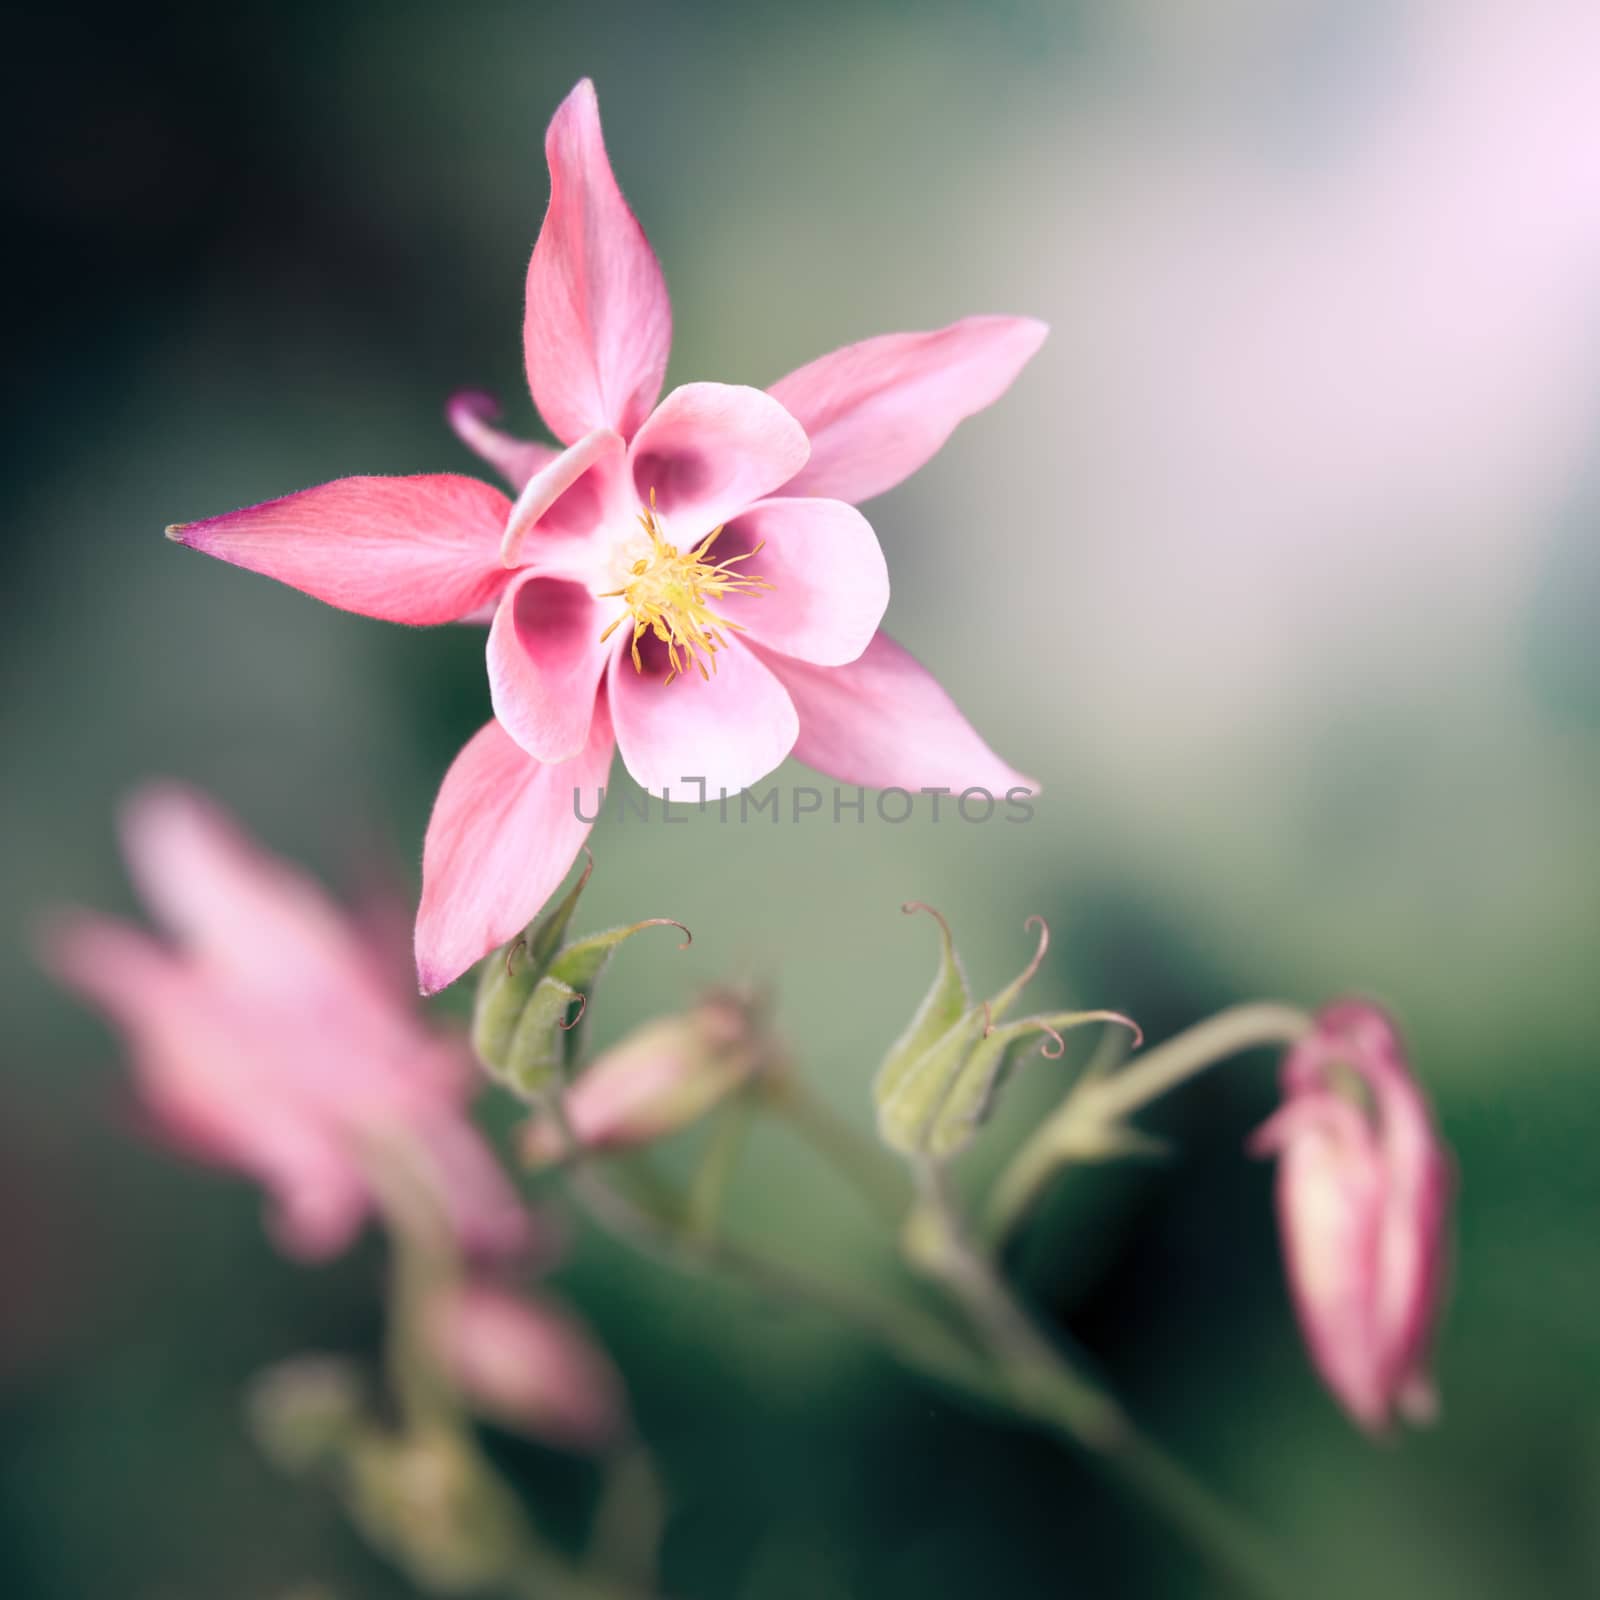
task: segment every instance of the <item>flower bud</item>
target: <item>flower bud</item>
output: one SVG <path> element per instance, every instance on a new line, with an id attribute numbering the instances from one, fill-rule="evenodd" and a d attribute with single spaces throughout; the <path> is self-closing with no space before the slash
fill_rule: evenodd
<path id="1" fill-rule="evenodd" d="M 918 901 L 904 905 L 904 912 L 926 911 L 937 920 L 941 937 L 940 966 L 930 989 L 908 1027 L 886 1055 L 874 1086 L 880 1133 L 886 1144 L 906 1154 L 944 1159 L 964 1149 L 990 1114 L 1005 1078 L 1027 1045 L 1043 1036 L 1040 1053 L 1053 1059 L 1065 1054 L 1063 1031 L 1094 1021 L 1112 1021 L 1138 1029 L 1118 1013 L 1098 1011 L 1048 1013 L 1004 1024 L 1003 1017 L 1041 966 L 1049 941 L 1048 927 L 1039 916 L 1028 919 L 1027 927 L 1038 926 L 1039 940 L 1035 954 L 1023 972 L 992 999 L 973 1004 L 945 919 Z"/>
<path id="2" fill-rule="evenodd" d="M 1335 1397 L 1360 1427 L 1376 1432 L 1386 1428 L 1395 1414 L 1414 1422 L 1429 1421 L 1437 1409 L 1429 1367 L 1431 1341 L 1445 1286 L 1452 1165 L 1392 1023 L 1373 1005 L 1347 1000 L 1321 1011 L 1315 1029 L 1287 1053 L 1282 1070 L 1284 1104 L 1251 1140 L 1254 1152 L 1278 1155 L 1277 1202 L 1281 1238 L 1297 1316 L 1314 1365 Z"/>
<path id="3" fill-rule="evenodd" d="M 556 1444 L 585 1450 L 600 1449 L 614 1442 L 626 1426 L 621 1381 L 608 1358 L 576 1319 L 547 1299 L 522 1298 L 494 1284 L 482 1282 L 456 1286 L 439 1295 L 430 1309 L 428 1327 L 439 1361 L 465 1399 L 487 1418 Z"/>
<path id="4" fill-rule="evenodd" d="M 368 1398 L 362 1377 L 350 1363 L 332 1356 L 308 1355 L 286 1360 L 258 1375 L 251 1383 L 246 1402 L 252 1431 L 262 1452 L 282 1471 L 295 1474 L 315 1469 L 341 1454 L 365 1426 Z"/>
<path id="5" fill-rule="evenodd" d="M 345 1465 L 344 1496 L 350 1515 L 370 1543 L 427 1592 L 474 1595 L 502 1584 L 515 1569 L 525 1546 L 525 1526 L 517 1500 L 459 1432 L 432 1428 L 397 1435 L 372 1430 L 351 1452 Z"/>
<path id="6" fill-rule="evenodd" d="M 576 1056 L 576 1029 L 586 1013 L 589 998 L 613 950 L 636 933 L 653 926 L 675 926 L 686 935 L 681 949 L 691 941 L 686 928 L 668 919 L 656 918 L 589 936 L 570 944 L 564 943 L 567 930 L 593 867 L 592 858 L 572 890 L 519 938 L 487 958 L 481 970 L 472 1026 L 472 1044 L 478 1059 L 491 1076 L 525 1099 L 535 1099 L 556 1087 Z"/>
<path id="7" fill-rule="evenodd" d="M 248 1399 L 250 1420 L 258 1444 L 272 1463 L 290 1474 L 318 1472 L 334 1485 L 357 1527 L 375 1548 L 406 1570 L 417 1586 L 431 1593 L 478 1593 L 506 1579 L 525 1545 L 525 1528 L 518 1503 L 486 1465 L 464 1430 L 431 1422 L 401 1430 L 382 1420 L 362 1376 L 347 1362 L 334 1357 L 306 1356 L 279 1364 L 253 1380 Z"/>
<path id="8" fill-rule="evenodd" d="M 764 1031 L 757 1004 L 729 990 L 710 993 L 688 1012 L 647 1022 L 599 1057 L 578 1078 L 564 1097 L 564 1116 L 572 1138 L 584 1149 L 600 1151 L 624 1149 L 657 1140 L 687 1127 L 758 1074 L 773 1058 L 775 1047 Z M 554 1162 L 564 1155 L 568 1133 L 549 1117 L 539 1117 L 528 1126 L 521 1146 L 525 1159 L 534 1166 Z"/>

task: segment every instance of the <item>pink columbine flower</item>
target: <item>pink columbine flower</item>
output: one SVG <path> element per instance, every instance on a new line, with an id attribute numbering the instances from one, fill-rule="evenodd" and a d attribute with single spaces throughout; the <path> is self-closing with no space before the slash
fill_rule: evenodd
<path id="1" fill-rule="evenodd" d="M 1357 1423 L 1370 1431 L 1382 1431 L 1395 1413 L 1413 1422 L 1429 1421 L 1437 1409 L 1430 1369 L 1430 1346 L 1444 1290 L 1452 1166 L 1393 1025 L 1380 1010 L 1363 1002 L 1347 1000 L 1320 1012 L 1315 1030 L 1287 1053 L 1283 1069 L 1284 1104 L 1254 1136 L 1252 1149 L 1279 1156 L 1277 1186 L 1280 1231 L 1297 1314 L 1314 1364 L 1333 1394 Z"/>
<path id="2" fill-rule="evenodd" d="M 429 1307 L 427 1330 L 439 1360 L 470 1405 L 491 1419 L 563 1446 L 593 1451 L 615 1443 L 626 1427 L 627 1416 L 621 1381 L 613 1365 L 584 1326 L 570 1313 L 550 1299 L 521 1296 L 489 1281 L 471 1281 L 443 1290 Z"/>
<path id="3" fill-rule="evenodd" d="M 790 754 L 849 784 L 1005 791 L 1030 784 L 992 753 L 925 669 L 878 630 L 890 590 L 876 535 L 854 504 L 887 490 L 930 459 L 961 420 L 998 399 L 1045 338 L 1045 326 L 1029 319 L 977 316 L 934 332 L 889 335 L 844 348 L 792 373 L 767 391 L 715 383 L 686 383 L 656 403 L 669 355 L 672 316 L 661 268 L 609 168 L 593 86 L 584 80 L 557 110 L 546 139 L 552 198 L 527 273 L 524 347 L 531 394 L 560 451 L 498 433 L 483 396 L 458 396 L 449 413 L 460 436 L 509 480 L 517 499 L 457 474 L 350 478 L 168 532 L 177 540 L 361 614 L 417 625 L 491 617 L 487 665 L 495 718 L 467 744 L 446 775 L 427 834 L 415 948 L 423 991 L 437 990 L 526 924 L 561 879 L 584 839 L 616 745 L 634 779 L 652 792 L 693 781 L 732 793 L 765 777 Z"/>
<path id="4" fill-rule="evenodd" d="M 209 799 L 176 785 L 142 790 L 124 812 L 124 848 L 135 884 L 167 936 L 163 939 L 89 911 L 60 914 L 46 933 L 44 959 L 57 978 L 99 1007 L 128 1037 L 141 1096 L 163 1131 L 187 1150 L 250 1175 L 269 1191 L 273 1236 L 288 1253 L 308 1260 L 333 1255 L 350 1242 L 375 1204 L 369 1162 L 401 1160 L 427 1183 L 462 1247 L 476 1254 L 508 1254 L 528 1244 L 529 1222 L 506 1175 L 467 1117 L 465 1103 L 477 1079 L 463 1041 L 426 1027 L 404 969 L 383 958 L 393 950 L 361 932 L 310 878 L 258 849 Z"/>

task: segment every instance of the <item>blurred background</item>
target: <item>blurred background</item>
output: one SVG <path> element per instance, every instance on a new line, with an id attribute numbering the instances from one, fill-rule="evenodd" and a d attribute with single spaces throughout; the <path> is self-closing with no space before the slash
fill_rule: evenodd
<path id="1" fill-rule="evenodd" d="M 376 861 L 411 881 L 435 784 L 488 707 L 478 633 L 414 632 L 353 618 L 163 542 L 161 528 L 351 472 L 480 471 L 443 426 L 444 397 L 463 383 L 499 390 L 514 428 L 535 427 L 520 368 L 521 281 L 546 198 L 542 128 L 577 77 L 595 77 L 616 172 L 664 262 L 677 321 L 670 378 L 765 383 L 839 343 L 988 310 L 1041 315 L 1054 335 L 1011 394 L 870 512 L 896 582 L 889 620 L 1002 753 L 1046 785 L 1031 825 L 697 822 L 674 833 L 611 820 L 596 830 L 590 924 L 669 914 L 694 928 L 692 952 L 629 946 L 594 1008 L 599 1042 L 729 973 L 772 978 L 811 1081 L 865 1129 L 872 1067 L 923 992 L 934 941 L 897 911 L 912 896 L 943 908 L 982 987 L 1022 965 L 1033 911 L 1058 933 L 1034 997 L 1130 1010 L 1158 1040 L 1233 999 L 1374 993 L 1402 1019 L 1462 1170 L 1455 1296 L 1440 1347 L 1441 1426 L 1377 1448 L 1355 1434 L 1307 1370 L 1274 1255 L 1269 1172 L 1241 1147 L 1272 1101 L 1271 1061 L 1251 1058 L 1194 1086 L 1155 1118 L 1177 1155 L 1064 1182 L 1012 1261 L 1029 1294 L 1095 1352 L 1147 1427 L 1341 1589 L 1417 1600 L 1600 1590 L 1600 1276 L 1595 964 L 1600 911 L 1600 15 L 1580 0 L 1240 0 L 969 4 L 22 4 L 10 7 L 4 82 L 9 294 L 0 971 L 8 1029 L 0 1093 L 0 1590 L 27 1600 L 272 1600 L 313 1579 L 350 1598 L 403 1593 L 319 1493 L 275 1477 L 245 1437 L 239 1390 L 260 1366 L 305 1348 L 370 1349 L 378 1331 L 379 1248 L 307 1271 L 273 1255 L 246 1184 L 175 1161 L 130 1131 L 117 1042 L 40 978 L 29 924 L 62 900 L 130 911 L 111 808 L 138 779 L 170 773 L 214 790 L 267 843 L 347 889 Z M 968 1411 L 824 1321 L 705 1291 L 582 1233 L 561 1281 L 615 1350 L 674 1497 L 666 1585 L 693 1600 L 1219 1594 L 1167 1533 L 1049 1441 Z M 734 1191 L 735 1221 L 804 1259 L 871 1280 L 888 1261 L 868 1219 L 788 1138 L 762 1133 Z M 570 1531 L 589 1489 L 582 1470 L 529 1450 L 509 1457 L 542 1516 Z M 1060 1069 L 1036 1062 L 983 1148 L 979 1172 L 1059 1093 Z"/>

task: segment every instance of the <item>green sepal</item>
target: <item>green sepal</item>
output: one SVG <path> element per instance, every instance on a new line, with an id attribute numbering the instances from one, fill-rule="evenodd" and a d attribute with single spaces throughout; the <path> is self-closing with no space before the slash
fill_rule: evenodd
<path id="1" fill-rule="evenodd" d="M 651 919 L 563 945 L 580 898 L 593 869 L 592 857 L 572 889 L 518 938 L 486 959 L 481 970 L 471 1030 L 472 1049 L 487 1073 L 525 1099 L 537 1098 L 559 1084 L 576 1055 L 576 1031 L 595 983 L 615 947 L 642 928 L 667 924 L 667 919 Z M 576 1015 L 568 1015 L 575 1003 L 579 1008 Z"/>
<path id="2" fill-rule="evenodd" d="M 572 889 L 524 933 L 484 962 L 479 978 L 472 1025 L 471 1045 L 479 1060 L 496 1076 L 503 1074 L 523 1010 L 557 954 L 593 868 L 592 856 Z"/>
<path id="3" fill-rule="evenodd" d="M 579 1039 L 579 1026 L 587 1012 L 587 1003 L 616 948 L 636 934 L 652 927 L 663 926 L 678 927 L 685 935 L 684 947 L 692 939 L 685 927 L 668 919 L 655 918 L 590 935 L 560 950 L 551 962 L 548 971 L 549 977 L 567 985 L 585 1001 L 585 1007 L 563 1036 L 565 1043 L 564 1061 L 570 1063 L 576 1056 Z"/>
<path id="4" fill-rule="evenodd" d="M 981 1039 L 986 1023 L 982 1007 L 970 1010 L 934 1040 L 920 1056 L 899 1068 L 889 1093 L 883 1093 L 881 1081 L 877 1107 L 879 1132 L 887 1145 L 908 1155 L 927 1153 L 927 1142 L 953 1081 L 974 1045 Z"/>
<path id="5" fill-rule="evenodd" d="M 990 1113 L 999 1086 L 1008 1073 L 1029 1031 L 1026 1023 L 1015 1023 L 983 1034 L 966 1059 L 953 1073 L 946 1093 L 928 1127 L 923 1148 L 935 1158 L 944 1159 L 965 1148 Z"/>
<path id="6" fill-rule="evenodd" d="M 932 984 L 904 1032 L 892 1045 L 882 1061 L 875 1084 L 875 1095 L 882 1115 L 885 1104 L 895 1095 L 906 1075 L 969 1010 L 970 1001 L 966 983 L 948 926 L 940 914 L 920 902 L 909 902 L 901 908 L 906 915 L 920 909 L 928 912 L 939 925 L 941 943 L 940 964 Z"/>
<path id="7" fill-rule="evenodd" d="M 1040 1037 L 1039 1053 L 1053 1059 L 1065 1053 L 1059 1034 L 1092 1022 L 1111 1020 L 1105 1011 L 1048 1013 L 989 1029 L 951 1079 L 947 1093 L 927 1133 L 926 1153 L 942 1160 L 959 1152 L 969 1143 L 992 1112 L 1002 1083 L 1029 1043 Z M 1052 1039 L 1061 1047 L 1051 1050 Z"/>
<path id="8" fill-rule="evenodd" d="M 505 1054 L 498 1063 L 485 1063 L 492 1077 L 525 1100 L 537 1100 L 562 1081 L 565 1062 L 565 1039 L 574 1019 L 568 1019 L 572 1006 L 585 998 L 578 990 L 548 973 L 540 978 L 524 1007 L 511 1034 Z"/>

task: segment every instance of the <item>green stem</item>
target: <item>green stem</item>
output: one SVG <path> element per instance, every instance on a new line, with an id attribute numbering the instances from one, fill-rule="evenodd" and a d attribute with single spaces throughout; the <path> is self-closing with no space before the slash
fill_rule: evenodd
<path id="1" fill-rule="evenodd" d="M 665 1496 L 659 1475 L 649 1449 L 637 1439 L 614 1454 L 608 1462 L 598 1505 L 593 1515 L 587 1544 L 589 1570 L 624 1576 L 641 1585 L 654 1584 L 665 1517 Z"/>
<path id="2" fill-rule="evenodd" d="M 407 1433 L 417 1436 L 436 1430 L 456 1442 L 485 1494 L 504 1501 L 506 1521 L 514 1526 L 510 1568 L 499 1582 L 506 1595 L 535 1600 L 648 1600 L 649 1591 L 581 1570 L 546 1541 L 480 1448 L 458 1398 L 433 1348 L 427 1323 L 437 1296 L 446 1291 L 462 1271 L 448 1224 L 410 1149 L 392 1143 L 369 1150 L 366 1171 L 385 1221 L 390 1253 L 390 1284 L 384 1357 L 386 1370 Z"/>
<path id="3" fill-rule="evenodd" d="M 607 1578 L 578 1571 L 562 1559 L 543 1549 L 530 1549 L 524 1551 L 517 1570 L 507 1576 L 502 1585 L 503 1592 L 514 1600 L 650 1600 L 650 1592 L 614 1582 Z"/>
<path id="4" fill-rule="evenodd" d="M 913 1234 L 913 1260 L 950 1289 L 984 1337 L 1007 1382 L 1013 1407 L 1064 1436 L 1165 1516 L 1207 1558 L 1245 1592 L 1271 1600 L 1297 1592 L 1274 1555 L 1230 1507 L 1138 1431 L 1112 1397 L 1079 1371 L 1042 1335 L 986 1257 L 970 1244 L 965 1223 L 939 1167 L 924 1161 L 916 1174 L 924 1214 Z"/>
<path id="5" fill-rule="evenodd" d="M 763 1255 L 722 1236 L 686 1234 L 669 1219 L 636 1201 L 580 1158 L 569 1174 L 573 1193 L 602 1227 L 644 1253 L 679 1270 L 731 1276 L 773 1300 L 822 1309 L 887 1346 L 909 1365 L 993 1400 L 997 1386 L 967 1346 L 941 1323 L 913 1307 L 878 1298 Z"/>
<path id="6" fill-rule="evenodd" d="M 679 1270 L 727 1272 L 774 1299 L 820 1307 L 882 1343 L 901 1361 L 987 1407 L 1031 1420 L 1069 1441 L 1161 1511 L 1250 1593 L 1274 1598 L 1291 1592 L 1271 1557 L 1227 1507 L 1135 1430 L 1114 1400 L 1072 1368 L 1037 1331 L 979 1254 L 965 1249 L 949 1263 L 950 1282 L 994 1351 L 995 1367 L 978 1359 L 939 1322 L 910 1307 L 879 1301 L 770 1260 L 722 1239 L 691 1239 L 582 1164 L 571 1172 L 575 1193 L 602 1227 Z"/>
<path id="7" fill-rule="evenodd" d="M 994 1381 L 966 1345 L 941 1323 L 915 1308 L 867 1294 L 762 1255 L 719 1234 L 678 1225 L 687 1208 L 674 1197 L 652 1210 L 605 1179 L 591 1154 L 577 1140 L 559 1092 L 541 1102 L 563 1138 L 571 1191 L 598 1224 L 642 1252 L 678 1269 L 712 1274 L 725 1272 L 776 1300 L 824 1309 L 895 1351 L 908 1364 L 992 1400 L 996 1397 Z"/>
<path id="8" fill-rule="evenodd" d="M 1126 1436 L 1129 1425 L 1114 1400 L 1090 1380 L 1081 1376 L 1037 1329 L 986 1257 L 972 1247 L 942 1169 L 927 1159 L 915 1168 L 922 1209 L 909 1235 L 912 1262 L 951 1290 L 997 1361 L 1016 1402 L 1027 1412 L 1067 1427 L 1077 1441 L 1095 1450 L 1115 1450 Z"/>
<path id="9" fill-rule="evenodd" d="M 684 1206 L 685 1229 L 692 1234 L 712 1236 L 718 1231 L 724 1200 L 744 1146 L 754 1108 L 750 1095 L 741 1095 L 721 1109 L 714 1119 L 706 1151 L 690 1183 Z"/>
<path id="10" fill-rule="evenodd" d="M 867 1138 L 816 1094 L 794 1073 L 787 1072 L 771 1081 L 765 1091 L 765 1104 L 788 1121 L 793 1130 L 858 1191 L 889 1224 L 898 1229 L 905 1216 L 910 1193 L 899 1165 L 877 1144 Z"/>
<path id="11" fill-rule="evenodd" d="M 1227 1008 L 1133 1061 L 1115 1075 L 1084 1086 L 1082 1092 L 1093 1096 L 1097 1113 L 1103 1118 L 1121 1119 L 1163 1095 L 1190 1078 L 1232 1056 L 1254 1048 L 1292 1044 L 1313 1028 L 1313 1019 L 1302 1010 L 1285 1004 L 1262 1002 Z"/>
<path id="12" fill-rule="evenodd" d="M 636 1247 L 682 1270 L 728 1273 L 773 1298 L 821 1307 L 883 1343 L 897 1358 L 981 1403 L 1032 1420 L 1073 1444 L 1161 1513 L 1240 1587 L 1240 1591 L 1273 1600 L 1294 1592 L 1273 1555 L 1228 1506 L 1136 1430 L 1114 1399 L 1075 1367 L 1040 1333 L 989 1262 L 968 1242 L 965 1225 L 938 1171 L 930 1164 L 918 1171 L 923 1208 L 913 1215 L 911 1253 L 916 1263 L 947 1286 L 972 1320 L 991 1356 L 984 1362 L 940 1322 L 915 1307 L 878 1299 L 767 1258 L 720 1236 L 689 1233 L 607 1181 L 572 1137 L 558 1097 L 549 1108 L 568 1138 L 570 1177 L 575 1195 L 601 1225 Z"/>
<path id="13" fill-rule="evenodd" d="M 387 1232 L 389 1286 L 383 1358 L 389 1384 L 407 1429 L 418 1433 L 436 1425 L 458 1433 L 464 1425 L 459 1403 L 441 1368 L 429 1336 L 428 1320 L 437 1297 L 456 1279 L 460 1269 L 450 1231 L 429 1181 L 421 1173 L 416 1152 L 402 1141 L 373 1141 L 366 1150 L 364 1168 Z"/>
<path id="14" fill-rule="evenodd" d="M 1269 1002 L 1231 1007 L 1178 1035 L 1110 1075 L 1086 1075 L 1062 1104 L 1019 1150 L 997 1182 L 989 1204 L 987 1232 L 991 1245 L 999 1245 L 1013 1232 L 1058 1171 L 1074 1157 L 1090 1151 L 1107 1153 L 1128 1142 L 1124 1125 L 1128 1117 L 1191 1078 L 1233 1056 L 1255 1048 L 1293 1043 L 1312 1027 L 1312 1018 L 1295 1007 Z"/>

